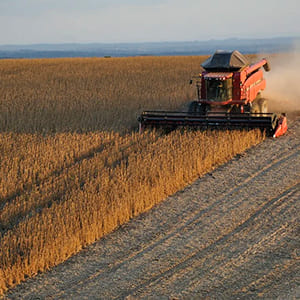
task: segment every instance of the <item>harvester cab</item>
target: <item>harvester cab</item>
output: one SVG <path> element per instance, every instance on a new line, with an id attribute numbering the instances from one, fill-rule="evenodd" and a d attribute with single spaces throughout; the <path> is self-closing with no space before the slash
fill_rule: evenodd
<path id="1" fill-rule="evenodd" d="M 209 101 L 218 102 L 218 101 L 223 102 L 232 99 L 232 73 L 227 73 L 229 74 L 223 73 L 209 73 L 204 76 L 205 84 L 205 88 L 208 102 Z"/>
<path id="2" fill-rule="evenodd" d="M 147 111 L 143 112 L 139 118 L 140 132 L 146 127 L 165 127 L 173 129 L 179 126 L 206 128 L 231 128 L 244 129 L 259 128 L 265 131 L 269 135 L 276 137 L 285 133 L 287 129 L 287 120 L 284 114 L 278 115 L 267 112 L 267 100 L 261 97 L 261 92 L 266 88 L 266 81 L 263 75 L 262 67 L 266 72 L 270 70 L 269 64 L 267 60 L 263 59 L 251 65 L 247 58 L 237 51 L 216 51 L 213 55 L 202 64 L 203 71 L 196 77 L 197 99 L 191 102 L 187 112 Z"/>

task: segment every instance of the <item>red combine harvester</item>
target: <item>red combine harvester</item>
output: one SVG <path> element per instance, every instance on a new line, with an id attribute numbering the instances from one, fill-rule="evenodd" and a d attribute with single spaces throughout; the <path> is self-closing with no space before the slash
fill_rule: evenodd
<path id="1" fill-rule="evenodd" d="M 263 59 L 254 64 L 250 64 L 246 57 L 237 51 L 229 52 L 219 50 L 212 56 L 202 64 L 204 71 L 196 77 L 196 83 L 198 99 L 190 103 L 188 111 L 184 112 L 156 111 L 144 111 L 138 119 L 141 133 L 147 127 L 174 129 L 178 127 L 221 128 L 228 128 L 245 129 L 259 128 L 266 131 L 266 134 L 275 137 L 282 135 L 287 131 L 287 120 L 285 114 L 278 115 L 273 113 L 268 113 L 266 99 L 261 97 L 261 92 L 266 88 L 266 81 L 263 76 L 262 66 L 266 72 L 270 70 L 267 59 Z"/>

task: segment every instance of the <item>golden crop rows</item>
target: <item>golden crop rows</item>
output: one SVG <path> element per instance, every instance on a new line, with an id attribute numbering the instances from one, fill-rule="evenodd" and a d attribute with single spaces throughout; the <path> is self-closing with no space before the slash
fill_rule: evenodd
<path id="1" fill-rule="evenodd" d="M 27 277 L 56 265 L 133 217 L 147 210 L 160 201 L 213 168 L 262 140 L 263 136 L 259 131 L 243 132 L 189 132 L 175 131 L 167 135 L 156 132 L 146 132 L 141 135 L 131 129 L 137 128 L 136 117 L 142 109 L 162 108 L 177 109 L 194 97 L 194 92 L 188 84 L 188 79 L 199 70 L 199 64 L 204 57 L 175 57 L 161 58 L 147 57 L 145 58 L 86 59 L 12 60 L 0 61 L 1 82 L 0 87 L 0 208 L 0 294 Z"/>
<path id="2" fill-rule="evenodd" d="M 195 92 L 188 84 L 191 75 L 199 72 L 202 57 L 176 57 L 162 58 L 144 57 L 146 58 L 76 59 L 22 60 L 9 60 L 0 62 L 1 81 L 0 88 L 0 131 L 8 131 L 33 133 L 37 131 L 44 132 L 111 130 L 123 131 L 136 125 L 136 117 L 143 109 L 158 108 L 174 109 L 194 96 Z"/>

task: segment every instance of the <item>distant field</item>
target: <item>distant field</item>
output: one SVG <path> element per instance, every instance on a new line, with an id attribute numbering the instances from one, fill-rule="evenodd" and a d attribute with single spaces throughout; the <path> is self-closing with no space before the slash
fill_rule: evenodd
<path id="1" fill-rule="evenodd" d="M 42 132 L 84 132 L 104 130 L 124 131 L 137 127 L 136 117 L 143 109 L 160 108 L 176 109 L 189 100 L 195 97 L 195 89 L 189 85 L 189 80 L 193 74 L 199 73 L 200 64 L 205 57 L 168 57 L 162 58 L 146 57 L 144 58 L 121 58 L 59 59 L 35 60 L 10 60 L 0 61 L 1 80 L 0 89 L 0 131 L 8 131 L 29 133 Z"/>
<path id="2" fill-rule="evenodd" d="M 191 76 L 199 72 L 201 63 L 206 57 L 159 57 L 95 59 L 0 60 L 1 81 L 0 86 L 0 242 L 0 294 L 21 281 L 61 262 L 131 218 L 143 212 L 213 168 L 261 141 L 263 137 L 260 132 L 185 132 L 175 131 L 168 135 L 157 132 L 146 132 L 140 136 L 137 132 L 137 116 L 143 109 L 178 109 L 195 97 L 195 91 L 188 83 Z"/>

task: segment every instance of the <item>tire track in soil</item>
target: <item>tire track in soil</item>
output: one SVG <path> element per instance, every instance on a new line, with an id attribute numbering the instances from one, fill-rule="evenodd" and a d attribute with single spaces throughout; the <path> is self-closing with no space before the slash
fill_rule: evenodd
<path id="1" fill-rule="evenodd" d="M 133 254 L 121 262 L 114 265 L 108 270 L 102 269 L 94 273 L 84 280 L 80 282 L 78 282 L 73 286 L 68 287 L 68 289 L 60 293 L 53 296 L 54 298 L 60 296 L 64 294 L 69 290 L 80 289 L 80 286 L 86 285 L 89 281 L 94 280 L 99 280 L 103 277 L 107 277 L 107 272 L 111 273 L 115 272 L 123 266 L 132 262 L 136 259 L 140 258 L 147 253 L 152 251 L 155 248 L 161 245 L 170 239 L 181 233 L 185 229 L 188 227 L 198 225 L 204 215 L 207 214 L 219 205 L 221 205 L 227 201 L 230 196 L 238 192 L 245 186 L 249 184 L 258 177 L 268 172 L 277 167 L 288 160 L 297 156 L 300 154 L 300 144 L 296 145 L 296 149 L 286 155 L 282 155 L 281 157 L 275 159 L 267 165 L 260 170 L 253 174 L 247 178 L 236 187 L 231 188 L 231 190 L 221 198 L 205 209 L 201 211 L 188 220 L 182 225 L 167 232 L 165 237 L 160 237 L 155 240 L 149 245 L 137 252 Z"/>
<path id="2" fill-rule="evenodd" d="M 219 293 L 223 288 L 222 294 L 229 291 L 232 285 L 235 289 L 231 291 L 231 295 L 235 294 L 236 288 L 241 284 L 245 284 L 246 279 L 241 280 L 240 272 L 247 267 L 252 268 L 257 267 L 255 276 L 263 277 L 267 277 L 266 272 L 269 271 L 268 266 L 262 268 L 263 261 L 259 265 L 253 258 L 258 251 L 268 251 L 272 252 L 274 247 L 282 247 L 287 246 L 284 237 L 294 230 L 293 225 L 296 218 L 290 219 L 291 212 L 296 208 L 296 204 L 300 196 L 299 183 L 298 187 L 274 203 L 259 215 L 257 219 L 249 227 L 245 228 L 238 234 L 232 237 L 223 244 L 216 247 L 215 251 L 193 262 L 192 267 L 188 269 L 181 274 L 178 272 L 174 281 L 171 281 L 171 286 L 175 291 L 177 286 L 182 292 L 187 290 L 191 293 L 199 287 L 199 277 L 202 282 L 208 281 L 211 274 L 222 274 L 222 279 L 215 279 L 213 287 L 209 290 L 206 286 L 205 293 L 212 295 L 217 288 Z M 188 278 L 188 287 L 179 286 L 184 282 L 184 278 Z M 250 278 L 249 290 L 253 290 L 253 286 L 250 285 L 254 278 Z M 227 257 L 222 258 L 221 254 L 225 252 Z M 289 219 L 289 223 L 281 225 L 287 219 Z M 237 278 L 234 270 L 239 269 Z M 279 228 L 275 222 L 279 221 Z M 226 279 L 223 278 L 226 272 Z M 224 285 L 227 287 L 224 291 Z M 274 273 L 272 277 L 274 280 Z M 260 270 L 260 275 L 258 269 Z"/>
<path id="3" fill-rule="evenodd" d="M 85 295 L 92 298 L 94 294 L 99 298 L 107 299 L 114 298 L 123 298 L 131 295 L 148 286 L 174 275 L 191 266 L 193 260 L 216 247 L 236 236 L 245 229 L 255 220 L 263 216 L 264 212 L 282 201 L 283 197 L 292 196 L 295 189 L 299 189 L 299 174 L 293 174 L 300 151 L 299 137 L 300 120 L 294 127 L 292 126 L 289 134 L 275 142 L 274 140 L 268 140 L 240 160 L 231 162 L 213 172 L 180 193 L 175 194 L 175 198 L 186 205 L 180 209 L 172 197 L 159 207 L 154 208 L 151 212 L 134 220 L 99 242 L 99 246 L 90 247 L 96 252 L 86 256 L 87 267 L 82 266 L 87 250 L 49 272 L 31 279 L 12 290 L 7 296 L 12 299 L 30 299 L 34 295 L 38 295 L 42 298 L 52 299 L 63 298 L 76 298 L 80 299 Z M 163 251 L 159 248 L 165 246 L 168 250 L 169 242 L 181 235 L 188 235 L 196 228 L 201 234 L 201 220 L 218 208 L 226 206 L 227 212 L 233 211 L 235 207 L 246 202 L 238 196 L 251 184 L 256 184 L 259 179 L 267 177 L 270 182 L 265 183 L 270 186 L 271 182 L 270 174 L 274 173 L 289 169 L 286 174 L 288 178 L 278 190 L 277 195 L 259 206 L 249 217 L 233 229 L 222 236 L 216 237 L 211 244 L 176 261 L 169 269 L 159 270 L 162 274 L 153 273 L 146 281 L 136 281 L 136 285 L 124 280 L 120 282 L 116 281 L 116 273 L 133 265 L 135 269 L 129 271 L 142 270 L 139 264 L 139 260 L 150 255 L 154 251 Z M 233 185 L 229 185 L 231 178 L 227 181 L 227 186 L 231 187 L 226 193 L 222 193 L 205 203 L 205 191 L 201 193 L 200 183 L 205 186 L 210 182 L 214 185 L 213 176 L 219 178 L 224 172 L 226 177 L 236 165 L 243 169 L 251 156 L 258 156 L 257 151 L 265 157 L 257 159 L 263 166 L 250 165 L 247 172 L 238 171 L 241 181 Z M 167 217 L 161 219 L 159 224 L 155 223 L 155 230 L 159 230 L 156 235 L 145 236 L 139 231 L 140 237 L 135 231 L 135 227 L 147 230 L 147 226 L 151 225 L 152 219 L 160 215 L 159 210 L 166 210 Z M 123 239 L 138 243 L 141 236 L 147 238 L 136 250 L 125 244 L 128 249 L 114 249 L 111 244 L 118 241 Z M 107 250 L 111 250 L 111 264 L 109 255 L 108 263 L 103 264 L 105 260 L 94 256 L 98 254 L 103 255 Z M 186 194 L 190 197 L 198 196 L 196 200 L 188 199 L 185 203 L 181 198 Z M 202 209 L 197 210 L 200 200 Z M 180 212 L 185 216 L 180 219 Z M 143 226 L 147 219 L 151 220 Z M 270 148 L 270 152 L 264 152 Z M 99 247 L 106 250 L 98 250 Z M 131 279 L 134 280 L 135 273 Z M 169 216 L 176 220 L 169 219 Z M 75 258 L 78 257 L 78 264 Z M 78 274 L 82 271 L 82 275 Z"/>
<path id="4" fill-rule="evenodd" d="M 255 287 L 255 291 L 256 289 L 261 298 L 271 299 L 275 299 L 277 295 L 274 295 L 274 281 L 279 282 L 277 287 L 275 284 L 275 289 L 283 289 L 280 287 L 282 280 L 287 285 L 285 288 L 288 292 L 278 297 L 277 299 L 287 300 L 288 299 L 300 299 L 300 283 L 298 278 L 298 287 L 291 287 L 285 282 L 292 281 L 296 276 L 300 277 L 299 266 L 299 258 L 289 262 L 282 266 L 277 267 L 282 270 L 276 278 L 272 272 L 267 276 L 268 282 Z M 253 286 L 248 286 L 244 288 L 248 290 L 247 296 L 248 300 L 250 297 L 255 298 L 257 296 L 253 292 Z M 245 299 L 245 293 L 243 289 L 236 294 L 236 298 Z"/>
<path id="5" fill-rule="evenodd" d="M 296 184 L 278 196 L 270 200 L 241 224 L 233 230 L 221 237 L 211 244 L 205 248 L 192 254 L 191 255 L 170 268 L 162 272 L 157 276 L 151 278 L 147 281 L 137 287 L 118 296 L 117 299 L 123 299 L 135 293 L 140 290 L 141 291 L 147 288 L 161 280 L 169 279 L 174 275 L 187 268 L 194 264 L 194 260 L 198 260 L 202 256 L 208 254 L 218 246 L 224 244 L 231 238 L 239 233 L 247 227 L 259 217 L 268 209 L 274 204 L 283 200 L 299 191 L 300 185 L 300 181 Z"/>

